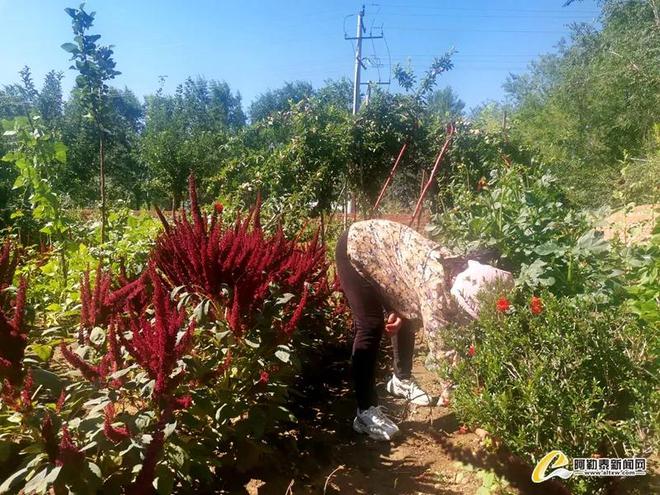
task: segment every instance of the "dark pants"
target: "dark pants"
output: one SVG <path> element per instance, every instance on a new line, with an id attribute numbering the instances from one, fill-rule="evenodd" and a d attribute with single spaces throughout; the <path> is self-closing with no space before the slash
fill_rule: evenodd
<path id="1" fill-rule="evenodd" d="M 379 403 L 375 387 L 376 369 L 379 347 L 385 324 L 384 309 L 389 311 L 385 304 L 375 283 L 361 276 L 350 263 L 347 253 L 347 242 L 348 232 L 343 232 L 338 241 L 336 251 L 336 261 L 337 273 L 352 313 L 355 333 L 352 352 L 352 369 L 355 391 L 359 410 L 364 410 Z M 394 362 L 394 372 L 399 379 L 410 379 L 411 375 L 415 335 L 410 321 L 404 319 L 400 330 L 391 338 L 392 342 Z"/>

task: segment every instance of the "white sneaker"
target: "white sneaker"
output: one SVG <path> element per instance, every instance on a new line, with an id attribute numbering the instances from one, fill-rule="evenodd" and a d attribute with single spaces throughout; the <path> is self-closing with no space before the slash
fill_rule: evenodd
<path id="1" fill-rule="evenodd" d="M 384 414 L 381 406 L 373 406 L 364 411 L 358 411 L 353 423 L 353 429 L 357 432 L 367 434 L 371 439 L 378 440 L 390 441 L 400 430 L 393 421 Z"/>
<path id="2" fill-rule="evenodd" d="M 414 404 L 424 406 L 431 406 L 434 402 L 431 397 L 412 380 L 400 380 L 394 374 L 391 379 L 387 384 L 386 388 L 389 393 L 395 396 L 404 398 Z"/>

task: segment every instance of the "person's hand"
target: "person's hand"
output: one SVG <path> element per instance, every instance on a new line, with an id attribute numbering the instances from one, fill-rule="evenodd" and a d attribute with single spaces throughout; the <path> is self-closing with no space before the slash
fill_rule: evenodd
<path id="1" fill-rule="evenodd" d="M 386 325 L 385 324 L 385 329 L 388 334 L 392 335 L 397 333 L 401 327 L 403 322 L 402 318 L 398 315 L 393 312 L 389 314 Z"/>

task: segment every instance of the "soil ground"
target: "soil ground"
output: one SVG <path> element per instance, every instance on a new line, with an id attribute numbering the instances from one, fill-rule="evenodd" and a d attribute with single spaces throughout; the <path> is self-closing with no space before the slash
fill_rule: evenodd
<path id="1" fill-rule="evenodd" d="M 278 448 L 274 459 L 262 459 L 261 467 L 246 474 L 228 493 L 255 494 L 372 494 L 376 495 L 473 494 L 482 486 L 484 473 L 492 470 L 499 480 L 509 482 L 506 491 L 494 492 L 521 495 L 542 493 L 530 481 L 530 469 L 502 451 L 495 452 L 484 447 L 482 438 L 473 432 L 461 433 L 460 426 L 450 409 L 438 407 L 431 408 L 408 405 L 402 400 L 388 395 L 384 387 L 390 372 L 389 349 L 384 348 L 378 386 L 381 402 L 401 429 L 400 436 L 391 442 L 378 442 L 353 432 L 352 422 L 355 412 L 354 398 L 350 387 L 349 364 L 349 342 L 319 361 L 314 368 L 307 370 L 309 383 L 317 384 L 304 392 L 308 402 L 296 413 L 300 420 L 297 429 L 291 433 L 296 439 L 285 452 Z M 417 381 L 431 393 L 439 391 L 433 375 L 422 366 L 420 352 L 413 368 Z M 542 494 L 567 494 L 559 485 L 545 483 Z"/>

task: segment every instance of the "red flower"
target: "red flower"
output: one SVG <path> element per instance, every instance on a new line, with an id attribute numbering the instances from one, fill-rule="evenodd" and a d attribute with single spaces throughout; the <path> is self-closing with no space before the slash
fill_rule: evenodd
<path id="1" fill-rule="evenodd" d="M 496 307 L 497 311 L 502 312 L 507 312 L 510 308 L 510 303 L 507 298 L 503 296 L 498 299 L 496 303 Z"/>
<path id="2" fill-rule="evenodd" d="M 530 305 L 530 309 L 533 314 L 536 315 L 540 314 L 543 310 L 543 304 L 541 298 L 537 297 L 538 296 L 534 296 L 531 298 Z"/>
<path id="3" fill-rule="evenodd" d="M 209 217 L 200 215 L 194 180 L 190 177 L 189 188 L 191 207 L 189 213 L 183 211 L 170 223 L 159 213 L 165 229 L 158 238 L 151 258 L 171 288 L 184 285 L 190 293 L 202 294 L 215 302 L 217 307 L 226 308 L 225 317 L 232 332 L 239 338 L 265 305 L 270 295 L 272 285 L 277 285 L 282 291 L 303 296 L 306 285 L 313 289 L 306 299 L 302 299 L 291 319 L 282 330 L 287 334 L 293 332 L 307 305 L 311 306 L 318 299 L 325 296 L 329 289 L 323 282 L 326 276 L 328 265 L 325 255 L 325 248 L 319 240 L 319 232 L 307 243 L 286 239 L 281 225 L 272 235 L 263 231 L 260 220 L 260 196 L 246 217 L 238 216 L 232 225 L 224 223 L 218 219 L 219 208 L 215 207 L 214 214 Z"/>
<path id="4" fill-rule="evenodd" d="M 31 370 L 29 370 L 24 380 L 23 385 L 23 389 L 21 392 L 21 403 L 23 410 L 28 411 L 32 406 L 31 394 L 31 390 L 33 385 L 33 379 Z"/>
<path id="5" fill-rule="evenodd" d="M 180 397 L 176 397 L 172 399 L 172 405 L 174 409 L 188 409 L 192 404 L 192 397 L 189 395 L 185 395 Z"/>
<path id="6" fill-rule="evenodd" d="M 260 374 L 259 382 L 263 384 L 267 384 L 269 381 L 269 373 L 266 371 L 261 371 Z"/>
<path id="7" fill-rule="evenodd" d="M 64 342 L 60 342 L 60 349 L 64 358 L 68 361 L 68 363 L 80 371 L 84 378 L 91 382 L 100 382 L 104 377 L 99 367 L 91 365 L 81 358 L 67 347 Z"/>
<path id="8" fill-rule="evenodd" d="M 59 452 L 58 442 L 56 432 L 53 426 L 52 419 L 50 413 L 47 410 L 42 420 L 40 431 L 47 455 L 50 462 L 55 462 Z"/>
<path id="9" fill-rule="evenodd" d="M 68 426 L 63 426 L 62 431 L 62 435 L 59 446 L 59 452 L 56 461 L 56 466 L 71 465 L 79 465 L 84 459 L 84 453 L 81 452 L 73 440 L 67 427 Z"/>
<path id="10" fill-rule="evenodd" d="M 27 330 L 24 323 L 27 283 L 25 278 L 21 278 L 17 294 L 14 303 L 14 314 L 10 320 L 2 305 L 5 296 L 2 290 L 4 283 L 0 279 L 0 379 L 7 378 L 12 385 L 16 385 L 21 384 L 24 353 L 27 345 Z M 0 270 L 3 261 L 4 260 L 0 259 Z"/>
<path id="11" fill-rule="evenodd" d="M 114 443 L 118 443 L 130 437 L 130 434 L 126 426 L 122 427 L 116 427 L 112 426 L 115 415 L 115 410 L 114 405 L 111 403 L 106 406 L 104 410 L 104 436 Z"/>
<path id="12" fill-rule="evenodd" d="M 66 399 L 66 395 L 64 389 L 62 389 L 61 393 L 56 403 L 55 411 L 59 414 L 61 411 L 63 406 Z"/>
<path id="13" fill-rule="evenodd" d="M 217 200 L 214 204 L 214 210 L 216 214 L 221 215 L 223 211 L 224 207 L 222 203 L 218 201 Z"/>
<path id="14" fill-rule="evenodd" d="M 470 344 L 468 351 L 468 355 L 471 357 L 475 355 L 476 353 L 475 347 L 474 344 Z"/>

